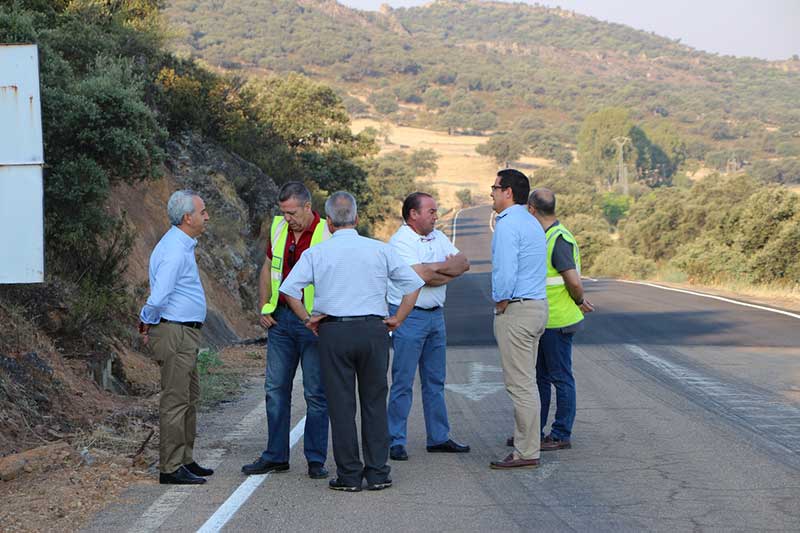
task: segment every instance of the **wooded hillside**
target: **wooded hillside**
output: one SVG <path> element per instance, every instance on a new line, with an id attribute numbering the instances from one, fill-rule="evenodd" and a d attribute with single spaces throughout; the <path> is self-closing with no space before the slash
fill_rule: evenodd
<path id="1" fill-rule="evenodd" d="M 472 0 L 439 0 L 421 7 L 393 9 L 384 6 L 380 13 L 360 12 L 328 0 L 170 0 L 166 14 L 182 34 L 176 49 L 227 69 L 245 69 L 256 73 L 297 71 L 328 82 L 353 95 L 370 96 L 370 108 L 359 101 L 345 98 L 352 112 L 372 112 L 418 126 L 473 131 L 508 130 L 524 121 L 550 142 L 574 147 L 579 124 L 590 114 L 604 107 L 626 107 L 636 121 L 655 126 L 666 121 L 677 130 L 686 142 L 689 157 L 723 167 L 733 158 L 741 164 L 757 159 L 800 157 L 800 59 L 772 62 L 704 53 L 666 38 L 562 10 L 536 6 Z"/>

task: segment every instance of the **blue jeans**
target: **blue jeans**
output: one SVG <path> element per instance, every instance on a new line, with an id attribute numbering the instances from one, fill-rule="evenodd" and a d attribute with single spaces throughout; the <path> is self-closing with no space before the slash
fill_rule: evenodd
<path id="1" fill-rule="evenodd" d="M 563 333 L 559 327 L 555 329 L 546 329 L 539 341 L 536 369 L 537 382 L 541 403 L 541 422 L 542 437 L 547 420 L 551 398 L 551 385 L 555 386 L 556 392 L 556 411 L 550 434 L 555 438 L 562 440 L 570 440 L 576 413 L 576 394 L 575 383 L 572 371 L 572 344 L 574 333 Z"/>
<path id="2" fill-rule="evenodd" d="M 268 432 L 267 449 L 261 454 L 265 461 L 285 463 L 289 461 L 289 446 L 292 386 L 298 363 L 302 365 L 304 395 L 307 408 L 304 436 L 304 453 L 308 462 L 325 463 L 327 456 L 328 432 L 329 425 L 327 404 L 321 377 L 317 337 L 308 329 L 303 324 L 289 308 L 280 305 L 272 315 L 277 323 L 268 330 L 265 389 Z"/>
<path id="3" fill-rule="evenodd" d="M 449 426 L 444 391 L 444 386 L 446 375 L 446 338 L 444 314 L 443 310 L 425 311 L 414 309 L 400 327 L 393 332 L 392 382 L 388 406 L 388 423 L 391 440 L 391 445 L 407 445 L 407 420 L 412 403 L 412 392 L 415 373 L 418 366 L 421 383 L 423 408 L 427 437 L 427 446 L 442 444 L 449 439 Z M 398 307 L 390 305 L 390 313 L 395 314 Z"/>

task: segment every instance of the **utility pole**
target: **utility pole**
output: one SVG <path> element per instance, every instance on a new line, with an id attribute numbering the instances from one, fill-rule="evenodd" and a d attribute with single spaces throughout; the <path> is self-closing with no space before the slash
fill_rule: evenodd
<path id="1" fill-rule="evenodd" d="M 612 139 L 618 147 L 618 183 L 622 184 L 624 194 L 629 195 L 629 188 L 626 169 L 624 165 L 624 152 L 623 147 L 632 140 L 628 137 L 620 136 Z"/>

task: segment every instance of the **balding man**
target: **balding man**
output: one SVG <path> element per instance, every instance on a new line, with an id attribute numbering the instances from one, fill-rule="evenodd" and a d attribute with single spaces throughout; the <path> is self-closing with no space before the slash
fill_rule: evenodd
<path id="1" fill-rule="evenodd" d="M 576 412 L 576 400 L 575 383 L 572 371 L 572 343 L 575 332 L 582 328 L 584 313 L 592 312 L 595 308 L 585 297 L 580 275 L 581 261 L 578 245 L 573 234 L 556 219 L 556 198 L 553 192 L 544 188 L 537 188 L 531 194 L 528 201 L 528 210 L 539 222 L 544 230 L 547 244 L 547 266 L 546 291 L 549 308 L 549 316 L 545 331 L 539 341 L 536 371 L 541 407 L 540 423 L 542 432 L 541 451 L 550 451 L 570 448 L 572 429 Z M 556 388 L 556 411 L 549 435 L 544 436 L 551 399 L 551 384 Z"/>

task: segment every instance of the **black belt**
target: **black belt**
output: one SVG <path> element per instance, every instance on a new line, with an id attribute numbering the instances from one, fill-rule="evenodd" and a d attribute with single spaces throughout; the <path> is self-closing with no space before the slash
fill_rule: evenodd
<path id="1" fill-rule="evenodd" d="M 377 319 L 381 320 L 384 318 L 378 315 L 362 315 L 358 316 L 326 316 L 321 322 L 342 322 L 359 321 L 363 321 Z"/>
<path id="2" fill-rule="evenodd" d="M 442 308 L 442 306 L 437 306 L 429 308 L 414 306 L 413 309 L 416 310 L 430 312 L 436 311 Z"/>
<path id="3" fill-rule="evenodd" d="M 183 322 L 175 321 L 163 318 L 161 318 L 159 323 L 168 323 L 175 324 L 188 327 L 200 330 L 203 326 L 203 322 Z"/>
<path id="4" fill-rule="evenodd" d="M 509 305 L 511 303 L 529 301 L 534 300 L 538 300 L 534 298 L 513 298 L 508 301 Z"/>

